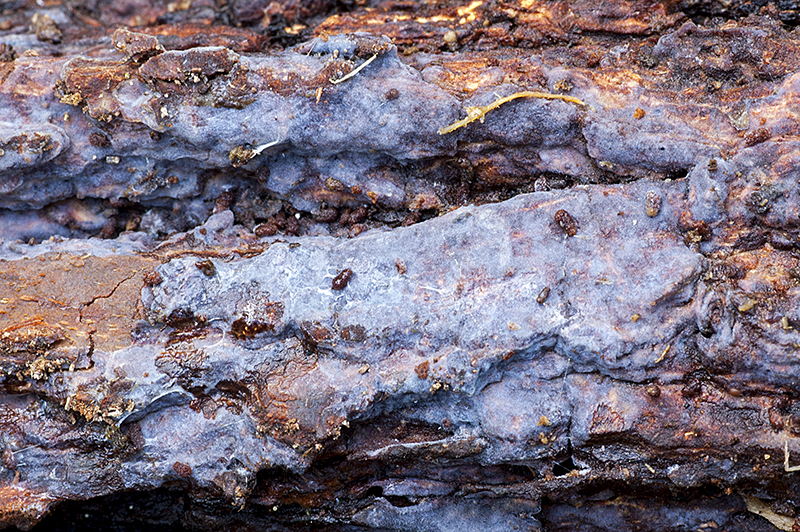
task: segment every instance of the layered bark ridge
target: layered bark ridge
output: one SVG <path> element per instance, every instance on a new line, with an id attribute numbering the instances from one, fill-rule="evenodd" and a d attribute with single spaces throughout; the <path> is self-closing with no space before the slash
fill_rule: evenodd
<path id="1" fill-rule="evenodd" d="M 800 494 L 792 457 L 799 459 L 800 291 L 800 45 L 795 4 L 556 2 L 370 2 L 348 5 L 323 2 L 211 2 L 15 5 L 0 27 L 0 224 L 0 527 L 95 527 L 279 530 L 792 530 Z M 528 91 L 562 94 L 574 101 L 519 97 L 487 110 L 500 99 Z M 450 132 L 439 132 L 483 107 L 474 121 Z"/>

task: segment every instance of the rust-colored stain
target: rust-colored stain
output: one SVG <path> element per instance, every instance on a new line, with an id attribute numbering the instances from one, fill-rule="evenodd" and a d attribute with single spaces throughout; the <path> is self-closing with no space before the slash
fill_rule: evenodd
<path id="1" fill-rule="evenodd" d="M 90 342 L 94 342 L 94 348 L 109 351 L 123 348 L 131 343 L 130 332 L 137 321 L 143 318 L 138 302 L 144 275 L 159 262 L 145 257 L 109 257 L 79 256 L 62 253 L 50 253 L 36 258 L 13 261 L 0 261 L 0 316 L 0 340 L 8 351 L 36 352 L 37 343 L 65 350 L 76 348 L 88 353 Z"/>

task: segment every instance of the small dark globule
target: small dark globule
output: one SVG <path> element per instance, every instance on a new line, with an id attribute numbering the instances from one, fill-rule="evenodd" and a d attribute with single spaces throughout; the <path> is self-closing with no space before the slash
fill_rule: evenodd
<path id="1" fill-rule="evenodd" d="M 550 293 L 550 288 L 549 286 L 545 286 L 540 292 L 537 297 L 536 299 L 537 303 L 542 304 L 544 304 L 548 298 Z"/>
<path id="2" fill-rule="evenodd" d="M 213 263 L 210 259 L 206 259 L 201 261 L 196 262 L 195 265 L 205 276 L 209 277 L 213 277 L 216 272 L 215 267 Z"/>
<path id="3" fill-rule="evenodd" d="M 328 177 L 325 181 L 325 188 L 331 191 L 338 192 L 345 192 L 345 186 L 342 182 L 331 177 Z"/>
<path id="4" fill-rule="evenodd" d="M 651 218 L 657 216 L 661 209 L 662 201 L 661 197 L 659 193 L 651 190 L 646 193 L 645 200 L 645 205 L 646 215 Z"/>
<path id="5" fill-rule="evenodd" d="M 345 224 L 351 225 L 363 222 L 367 218 L 368 212 L 366 207 L 362 206 L 349 213 L 341 215 L 340 223 Z"/>
<path id="6" fill-rule="evenodd" d="M 753 131 L 747 132 L 743 137 L 744 142 L 745 146 L 750 147 L 764 142 L 770 139 L 772 135 L 771 131 L 766 128 L 762 127 Z"/>
<path id="7" fill-rule="evenodd" d="M 7 448 L 3 450 L 2 456 L 2 460 L 5 467 L 10 470 L 16 470 L 17 466 L 17 462 L 13 451 Z"/>
<path id="8" fill-rule="evenodd" d="M 111 143 L 107 136 L 96 132 L 90 134 L 88 139 L 90 144 L 95 147 L 101 148 L 105 148 L 111 146 Z"/>
<path id="9" fill-rule="evenodd" d="M 159 284 L 163 282 L 163 279 L 159 272 L 155 270 L 151 270 L 143 274 L 143 281 L 146 286 L 154 286 Z"/>
<path id="10" fill-rule="evenodd" d="M 239 318 L 232 323 L 230 333 L 239 340 L 251 339 L 263 332 L 269 332 L 274 330 L 274 326 L 260 321 L 248 321 L 243 318 Z"/>
<path id="11" fill-rule="evenodd" d="M 174 328 L 185 328 L 195 326 L 201 324 L 206 320 L 200 316 L 195 316 L 191 309 L 180 307 L 171 311 L 166 320 L 166 324 Z"/>
<path id="12" fill-rule="evenodd" d="M 333 278 L 332 283 L 332 289 L 334 290 L 341 291 L 347 286 L 353 275 L 353 271 L 348 268 L 341 271 Z"/>
<path id="13" fill-rule="evenodd" d="M 366 331 L 363 326 L 359 325 L 351 325 L 343 328 L 340 333 L 340 338 L 346 341 L 357 342 L 363 342 L 366 337 Z"/>
<path id="14" fill-rule="evenodd" d="M 278 228 L 276 224 L 272 223 L 262 223 L 255 227 L 254 232 L 257 238 L 261 238 L 270 236 L 274 236 L 278 232 Z"/>
<path id="15" fill-rule="evenodd" d="M 554 214 L 554 219 L 562 229 L 567 236 L 571 237 L 576 235 L 577 229 L 575 221 L 573 217 L 564 209 L 560 209 Z"/>
<path id="16" fill-rule="evenodd" d="M 649 383 L 646 388 L 646 392 L 649 396 L 653 398 L 657 398 L 660 397 L 661 393 L 660 387 L 657 384 L 653 383 Z"/>
<path id="17" fill-rule="evenodd" d="M 183 478 L 187 478 L 191 477 L 192 469 L 189 465 L 181 462 L 173 462 L 173 469 L 179 476 Z"/>
<path id="18" fill-rule="evenodd" d="M 317 212 L 313 214 L 313 219 L 318 222 L 327 223 L 332 223 L 337 221 L 340 216 L 338 211 L 336 208 L 323 206 L 319 208 Z"/>
<path id="19" fill-rule="evenodd" d="M 701 394 L 703 390 L 701 382 L 697 380 L 692 379 L 687 382 L 681 389 L 681 394 L 686 398 L 692 398 L 697 396 Z"/>

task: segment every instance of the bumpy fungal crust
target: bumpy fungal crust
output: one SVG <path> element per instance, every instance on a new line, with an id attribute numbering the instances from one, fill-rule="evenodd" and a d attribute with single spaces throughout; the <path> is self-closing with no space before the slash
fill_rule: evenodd
<path id="1" fill-rule="evenodd" d="M 0 208 L 0 355 L 0 524 L 27 529 L 59 500 L 87 501 L 56 507 L 54 520 L 97 529 L 175 518 L 174 528 L 415 530 L 426 523 L 442 532 L 651 528 L 670 531 L 672 516 L 718 530 L 766 530 L 764 520 L 747 511 L 754 496 L 771 500 L 766 517 L 784 512 L 792 529 L 800 477 L 787 472 L 800 435 L 798 206 L 800 53 L 795 2 L 769 2 L 760 16 L 741 17 L 765 2 L 490 1 L 335 0 L 235 1 L 216 13 L 209 2 L 122 1 L 133 9 L 77 13 L 65 1 L 45 3 L 64 34 L 59 48 L 29 32 L 30 12 L 2 20 L 0 52 Z M 516 101 L 481 126 L 443 136 L 436 132 L 468 104 L 484 103 L 529 86 L 578 96 L 587 106 Z M 138 37 L 121 33 L 110 44 L 108 28 L 174 21 Z M 334 290 L 332 279 L 346 265 L 359 273 L 343 290 Z M 198 30 L 179 23 L 199 12 L 216 17 Z M 302 17 L 347 5 L 319 27 Z M 557 208 L 571 214 L 577 235 L 565 239 L 570 224 L 553 221 Z M 376 53 L 382 55 L 344 83 L 331 84 Z M 662 209 L 648 218 L 648 190 L 658 194 Z M 62 20 L 97 23 L 80 35 Z M 253 30 L 221 26 L 251 20 Z M 19 9 L 41 9 L 36 2 L 15 2 Z"/>
<path id="2" fill-rule="evenodd" d="M 443 127 L 438 130 L 439 135 L 444 135 L 450 133 L 475 121 L 480 120 L 482 124 L 486 114 L 490 111 L 502 105 L 518 98 L 536 98 L 567 101 L 582 106 L 586 105 L 584 102 L 577 98 L 565 95 L 548 93 L 533 91 L 521 91 L 498 99 L 486 106 L 468 107 L 465 109 L 467 113 L 467 117 L 452 124 L 446 127 Z"/>

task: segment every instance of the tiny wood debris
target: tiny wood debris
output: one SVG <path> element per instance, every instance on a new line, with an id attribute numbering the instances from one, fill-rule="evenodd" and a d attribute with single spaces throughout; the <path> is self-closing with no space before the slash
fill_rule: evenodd
<path id="1" fill-rule="evenodd" d="M 800 397 L 800 33 L 796 2 L 474 0 L 337 2 L 326 0 L 31 2 L 4 3 L 0 34 L 0 529 L 164 529 L 453 531 L 792 530 L 800 529 Z"/>

